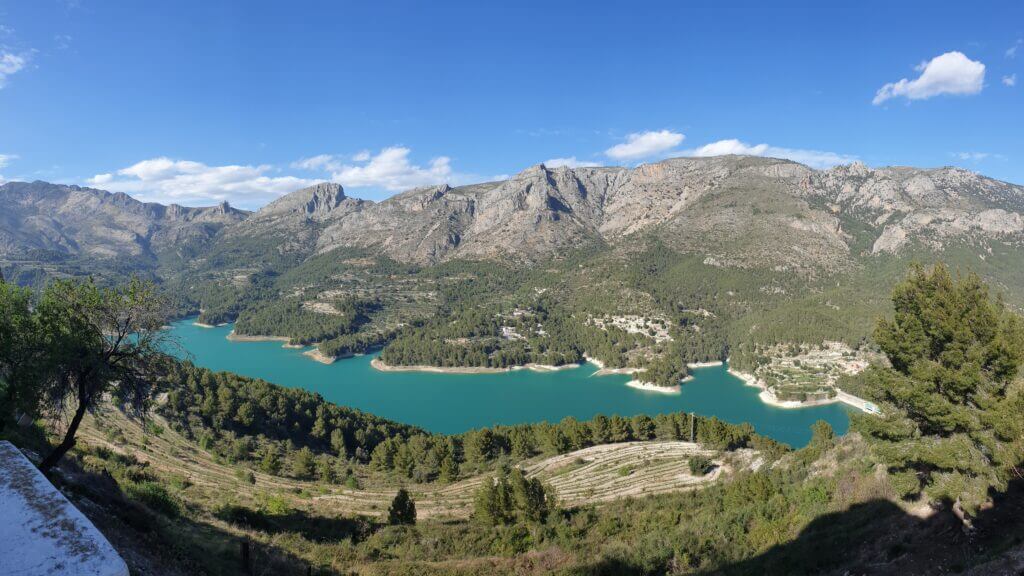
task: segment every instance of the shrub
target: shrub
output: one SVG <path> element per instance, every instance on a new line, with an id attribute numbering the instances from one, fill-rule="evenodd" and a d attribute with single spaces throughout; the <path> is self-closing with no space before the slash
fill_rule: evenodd
<path id="1" fill-rule="evenodd" d="M 693 455 L 688 462 L 689 468 L 692 474 L 696 476 L 702 476 L 709 472 L 713 464 L 711 460 L 707 457 L 702 455 Z"/>
<path id="2" fill-rule="evenodd" d="M 254 474 L 252 471 L 247 469 L 240 468 L 235 471 L 236 476 L 240 481 L 245 482 L 249 484 L 256 484 L 256 479 Z"/>
<path id="3" fill-rule="evenodd" d="M 178 503 L 174 497 L 161 485 L 155 482 L 147 481 L 143 482 L 126 484 L 125 488 L 125 493 L 132 499 L 142 503 L 153 511 L 160 513 L 171 518 L 177 518 L 180 514 L 180 508 Z"/>
<path id="4" fill-rule="evenodd" d="M 226 522 L 236 525 L 264 531 L 270 527 L 270 524 L 263 512 L 250 509 L 243 506 L 232 504 L 225 504 L 214 510 L 214 515 L 218 518 Z"/>
<path id="5" fill-rule="evenodd" d="M 416 510 L 414 501 L 403 487 L 397 493 L 388 511 L 388 523 L 391 525 L 413 525 L 416 521 Z"/>

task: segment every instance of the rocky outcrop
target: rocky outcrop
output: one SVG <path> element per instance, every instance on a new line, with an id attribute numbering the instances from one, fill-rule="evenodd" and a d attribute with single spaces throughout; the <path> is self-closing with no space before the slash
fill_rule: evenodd
<path id="1" fill-rule="evenodd" d="M 1024 188 L 991 179 L 963 169 L 950 167 L 931 170 L 898 167 L 871 169 L 860 163 L 814 173 L 803 182 L 802 189 L 807 197 L 824 199 L 836 206 L 839 212 L 882 229 L 872 248 L 873 253 L 895 253 L 914 241 L 938 250 L 951 241 L 974 241 L 993 239 L 1020 243 L 1024 228 L 1021 213 L 1024 209 Z"/>
<path id="2" fill-rule="evenodd" d="M 323 183 L 290 193 L 249 216 L 226 206 L 198 209 L 142 204 L 124 195 L 41 183 L 4 185 L 0 200 L 8 209 L 0 213 L 0 249 L 39 247 L 104 256 L 142 254 L 156 246 L 173 246 L 194 236 L 211 239 L 209 253 L 255 266 L 285 256 L 291 261 L 343 247 L 368 248 L 402 261 L 430 264 L 453 258 L 498 258 L 526 262 L 540 261 L 586 245 L 604 245 L 626 251 L 652 237 L 677 250 L 702 255 L 723 266 L 772 268 L 808 274 L 847 267 L 855 261 L 852 245 L 869 246 L 868 253 L 897 253 L 913 243 L 940 250 L 952 241 L 977 242 L 995 240 L 1020 243 L 1024 237 L 1024 188 L 956 168 L 925 170 L 902 167 L 873 169 L 858 163 L 817 171 L 791 161 L 758 157 L 724 156 L 711 158 L 677 158 L 636 167 L 554 168 L 536 165 L 504 181 L 453 187 L 446 184 L 409 190 L 378 203 L 350 198 L 339 184 Z"/>
<path id="3" fill-rule="evenodd" d="M 101 190 L 36 181 L 31 183 L 10 182 L 0 186 L 0 256 L 19 256 L 34 250 L 43 250 L 61 254 L 99 258 L 116 258 L 123 257 L 155 259 L 160 253 L 185 249 L 196 251 L 203 250 L 223 227 L 243 221 L 250 213 L 232 208 L 225 203 L 210 208 L 196 208 L 140 202 L 123 193 L 112 194 Z"/>

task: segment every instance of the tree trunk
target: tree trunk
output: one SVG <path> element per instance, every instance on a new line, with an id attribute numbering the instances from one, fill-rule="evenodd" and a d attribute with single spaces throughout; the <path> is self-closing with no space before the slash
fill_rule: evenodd
<path id="1" fill-rule="evenodd" d="M 963 509 L 963 508 L 959 498 L 953 503 L 952 510 L 954 514 L 962 523 L 962 529 L 965 534 L 970 534 L 973 530 L 973 524 L 970 518 Z"/>
<path id="2" fill-rule="evenodd" d="M 48 477 L 52 469 L 60 460 L 75 444 L 75 436 L 88 407 L 88 403 L 84 397 L 84 391 L 80 385 L 78 402 L 78 406 L 69 426 L 62 441 L 39 465 L 39 470 Z"/>

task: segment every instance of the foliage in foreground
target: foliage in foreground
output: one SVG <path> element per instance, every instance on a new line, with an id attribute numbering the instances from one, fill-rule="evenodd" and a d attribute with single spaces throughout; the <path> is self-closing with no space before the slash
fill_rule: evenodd
<path id="1" fill-rule="evenodd" d="M 0 326 L 0 375 L 4 395 L 12 407 L 34 418 L 47 417 L 58 421 L 71 414 L 61 442 L 44 458 L 39 467 L 46 474 L 74 445 L 77 431 L 86 413 L 97 408 L 108 393 L 120 407 L 136 414 L 145 414 L 152 395 L 153 385 L 170 363 L 164 351 L 164 335 L 161 329 L 166 312 L 154 285 L 135 279 L 119 288 L 101 288 L 91 280 L 55 280 L 48 285 L 34 305 L 26 292 L 0 281 L 0 310 L 5 314 Z"/>
<path id="2" fill-rule="evenodd" d="M 986 286 L 973 274 L 955 279 L 943 265 L 928 271 L 918 267 L 894 291 L 895 319 L 879 321 L 874 338 L 888 357 L 892 367 L 873 366 L 864 378 L 865 393 L 882 407 L 882 418 L 864 415 L 855 417 L 855 426 L 870 439 L 879 456 L 887 463 L 901 495 L 913 496 L 923 492 L 933 501 L 952 503 L 958 514 L 975 514 L 989 498 L 989 489 L 1004 490 L 1015 466 L 1024 461 L 1024 388 L 1017 379 L 1024 356 L 1024 326 L 1018 316 L 990 297 Z"/>

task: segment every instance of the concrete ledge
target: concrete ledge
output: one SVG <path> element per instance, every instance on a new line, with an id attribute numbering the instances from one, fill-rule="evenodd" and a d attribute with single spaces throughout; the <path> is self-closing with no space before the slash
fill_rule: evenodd
<path id="1" fill-rule="evenodd" d="M 127 565 L 97 528 L 42 475 L 34 465 L 10 442 L 2 441 L 0 445 L 0 575 L 35 576 L 63 575 L 70 576 L 129 576 Z"/>

